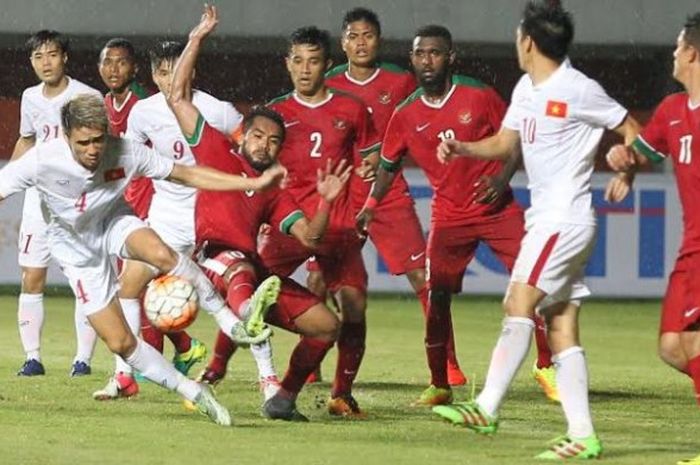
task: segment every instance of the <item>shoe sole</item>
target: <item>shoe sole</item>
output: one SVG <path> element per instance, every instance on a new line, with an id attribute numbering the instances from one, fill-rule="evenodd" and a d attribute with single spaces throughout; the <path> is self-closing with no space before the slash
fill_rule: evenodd
<path id="1" fill-rule="evenodd" d="M 245 328 L 247 333 L 252 336 L 256 336 L 260 334 L 265 327 L 264 319 L 267 313 L 270 309 L 277 301 L 281 288 L 281 281 L 279 277 L 275 276 L 270 276 L 264 280 L 256 290 L 251 300 L 253 303 L 253 308 L 245 324 Z"/>

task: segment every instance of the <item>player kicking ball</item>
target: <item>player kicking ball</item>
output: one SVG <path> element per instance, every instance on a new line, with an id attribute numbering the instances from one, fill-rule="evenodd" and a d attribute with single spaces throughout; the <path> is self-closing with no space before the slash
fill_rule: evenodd
<path id="1" fill-rule="evenodd" d="M 459 155 L 487 159 L 504 159 L 521 146 L 531 194 L 531 207 L 526 213 L 526 233 L 514 267 L 504 302 L 503 330 L 494 349 L 484 388 L 474 401 L 434 407 L 433 412 L 454 424 L 465 426 L 479 433 L 496 433 L 499 423 L 499 409 L 507 391 L 529 350 L 536 311 L 543 315 L 547 325 L 561 403 L 568 425 L 567 433 L 554 440 L 537 459 L 587 459 L 599 457 L 604 449 L 593 427 L 588 400 L 588 373 L 584 352 L 579 340 L 578 316 L 582 298 L 591 294 L 583 281 L 584 270 L 595 243 L 596 224 L 590 184 L 596 150 L 605 129 L 612 129 L 623 136 L 626 143 L 631 143 L 638 131 L 638 125 L 619 104 L 608 96 L 599 84 L 572 67 L 566 56 L 574 33 L 572 18 L 559 4 L 531 1 L 526 5 L 523 18 L 517 30 L 516 46 L 520 68 L 526 73 L 516 85 L 499 133 L 477 142 L 443 141 L 438 148 L 437 159 L 448 164 Z M 609 198 L 616 201 L 623 189 L 608 189 Z M 615 177 L 612 187 L 619 187 Z"/>
<path id="2" fill-rule="evenodd" d="M 279 184 L 286 174 L 282 167 L 274 167 L 254 179 L 229 175 L 207 168 L 178 165 L 145 146 L 109 136 L 109 125 L 105 107 L 101 97 L 81 94 L 68 101 L 61 109 L 62 137 L 31 149 L 20 158 L 9 163 L 0 172 L 0 200 L 33 187 L 37 189 L 43 210 L 48 218 L 48 237 L 52 253 L 62 268 L 76 297 L 76 311 L 81 311 L 110 350 L 153 382 L 190 400 L 216 424 L 231 425 L 231 418 L 227 409 L 217 402 L 209 387 L 188 379 L 181 374 L 154 349 L 133 335 L 126 322 L 117 295 L 117 279 L 110 260 L 112 255 L 149 264 L 161 273 L 179 276 L 193 283 L 199 296 L 200 306 L 214 317 L 220 327 L 237 342 L 249 344 L 261 342 L 269 337 L 270 329 L 261 323 L 267 308 L 239 318 L 233 314 L 201 271 L 188 257 L 174 252 L 130 210 L 123 199 L 124 190 L 131 179 L 139 175 L 157 179 L 167 179 L 201 189 L 216 190 L 262 190 Z"/>

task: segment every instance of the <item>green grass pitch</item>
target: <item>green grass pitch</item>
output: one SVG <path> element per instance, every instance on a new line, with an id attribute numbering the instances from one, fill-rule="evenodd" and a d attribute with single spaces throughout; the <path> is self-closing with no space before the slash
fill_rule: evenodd
<path id="1" fill-rule="evenodd" d="M 304 464 L 523 464 L 538 463 L 530 457 L 542 451 L 547 441 L 566 431 L 560 406 L 547 402 L 530 376 L 532 356 L 525 363 L 501 411 L 501 430 L 493 437 L 481 437 L 465 429 L 452 427 L 433 417 L 428 410 L 408 406 L 429 380 L 422 345 L 422 319 L 416 299 L 376 296 L 370 299 L 368 343 L 364 363 L 353 392 L 370 417 L 367 421 L 345 421 L 330 418 L 321 405 L 329 392 L 327 382 L 304 389 L 298 407 L 313 420 L 308 425 L 265 421 L 259 415 L 260 396 L 255 383 L 254 363 L 244 350 L 235 356 L 228 376 L 218 389 L 220 400 L 232 410 L 235 426 L 227 429 L 209 423 L 205 417 L 184 411 L 178 397 L 147 383 L 136 400 L 97 403 L 89 395 L 105 383 L 113 366 L 111 357 L 99 341 L 92 376 L 70 380 L 68 373 L 74 350 L 73 299 L 58 297 L 47 298 L 42 354 L 47 376 L 23 379 L 15 376 L 23 357 L 16 329 L 15 297 L 0 297 L 0 406 L 0 464 L 60 464 L 228 464 Z M 654 301 L 596 301 L 585 304 L 581 319 L 583 344 L 587 353 L 591 377 L 591 400 L 596 428 L 604 443 L 604 464 L 675 464 L 676 460 L 700 454 L 700 411 L 694 403 L 690 380 L 660 363 L 655 352 L 659 303 Z M 500 328 L 501 314 L 498 298 L 461 298 L 453 306 L 459 357 L 464 370 L 482 386 L 490 354 Z M 289 352 L 296 338 L 278 329 L 273 339 L 277 368 L 283 374 Z M 211 348 L 214 324 L 204 313 L 190 330 Z M 331 380 L 336 353 L 331 352 L 322 366 L 325 380 Z M 469 388 L 456 390 L 457 399 L 469 396 Z M 166 340 L 166 355 L 172 352 Z"/>

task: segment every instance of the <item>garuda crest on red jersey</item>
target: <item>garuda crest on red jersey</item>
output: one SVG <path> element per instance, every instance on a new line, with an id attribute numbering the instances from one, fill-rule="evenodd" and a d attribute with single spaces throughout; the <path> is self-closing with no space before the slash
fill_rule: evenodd
<path id="1" fill-rule="evenodd" d="M 344 120 L 337 117 L 333 119 L 333 127 L 336 129 L 341 130 L 345 130 L 347 127 L 347 122 Z"/>
<path id="2" fill-rule="evenodd" d="M 465 125 L 469 124 L 472 120 L 472 115 L 470 111 L 468 110 L 464 110 L 466 111 L 463 111 L 459 114 L 458 119 L 460 124 Z"/>
<path id="3" fill-rule="evenodd" d="M 390 91 L 381 91 L 379 95 L 378 100 L 380 104 L 387 105 L 391 103 L 391 95 Z"/>

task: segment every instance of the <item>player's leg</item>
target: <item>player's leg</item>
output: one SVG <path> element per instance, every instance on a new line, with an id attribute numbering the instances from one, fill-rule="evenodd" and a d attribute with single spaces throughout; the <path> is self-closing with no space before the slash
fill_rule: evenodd
<path id="1" fill-rule="evenodd" d="M 696 401 L 700 406 L 700 322 L 696 322 L 696 323 L 688 327 L 688 330 L 681 333 L 680 338 L 681 345 L 687 357 L 688 361 L 686 368 L 687 373 L 692 379 L 694 387 Z"/>
<path id="2" fill-rule="evenodd" d="M 106 344 L 110 351 L 119 356 L 148 379 L 165 388 L 176 391 L 184 397 L 192 401 L 217 424 L 230 425 L 231 421 L 228 411 L 216 401 L 211 392 L 180 374 L 157 351 L 134 336 L 126 321 L 117 297 L 117 281 L 106 254 L 100 262 L 94 266 L 77 267 L 65 264 L 64 270 L 77 299 L 81 310 L 87 317 L 98 335 Z"/>
<path id="3" fill-rule="evenodd" d="M 427 246 L 427 286 L 429 290 L 428 310 L 426 315 L 425 344 L 426 355 L 431 375 L 430 385 L 413 404 L 418 405 L 438 405 L 450 403 L 453 395 L 449 383 L 447 362 L 449 338 L 453 331 L 451 312 L 452 294 L 460 291 L 463 275 L 468 262 L 472 259 L 478 242 L 462 228 L 442 227 L 434 226 L 430 233 Z"/>
<path id="4" fill-rule="evenodd" d="M 20 339 L 26 356 L 24 364 L 16 374 L 20 376 L 29 376 L 44 375 L 45 371 L 41 362 L 40 347 L 41 335 L 44 319 L 44 310 L 43 295 L 46 279 L 46 268 L 27 267 L 22 266 L 21 291 L 18 301 L 18 309 L 17 314 Z"/>
<path id="5" fill-rule="evenodd" d="M 363 244 L 352 231 L 339 240 L 328 242 L 328 247 L 333 246 L 335 250 L 334 254 L 316 255 L 328 287 L 334 295 L 341 314 L 341 328 L 337 339 L 338 356 L 335 375 L 328 407 L 330 414 L 351 418 L 359 418 L 364 416 L 352 394 L 352 386 L 359 371 L 364 354 L 366 337 L 367 274 L 364 265 L 361 252 Z"/>
<path id="6" fill-rule="evenodd" d="M 306 263 L 306 268 L 308 273 L 306 282 L 307 286 L 307 289 L 315 295 L 319 296 L 325 303 L 328 290 L 321 271 L 315 258 L 316 257 L 311 257 Z M 319 364 L 318 369 L 311 373 L 306 381 L 309 384 L 321 382 L 322 380 L 321 368 Z"/>
<path id="7" fill-rule="evenodd" d="M 119 280 L 120 285 L 119 296 L 119 303 L 126 322 L 133 335 L 137 338 L 140 332 L 141 316 L 141 295 L 148 282 L 157 275 L 157 270 L 142 262 L 131 260 L 123 260 Z M 137 395 L 139 391 L 139 385 L 135 379 L 132 367 L 119 355 L 115 355 L 115 364 L 114 377 L 110 379 L 105 387 L 92 393 L 93 398 L 100 401 L 111 400 L 121 397 L 128 398 Z"/>
<path id="8" fill-rule="evenodd" d="M 290 279 L 284 278 L 277 307 L 271 313 L 268 320 L 270 323 L 300 334 L 301 338 L 291 354 L 288 369 L 282 381 L 280 390 L 263 405 L 263 413 L 267 418 L 295 421 L 306 421 L 306 417 L 296 410 L 296 399 L 307 378 L 318 366 L 336 340 L 340 329 L 340 323 L 336 315 L 331 311 L 311 293 Z"/>
<path id="9" fill-rule="evenodd" d="M 257 343 L 268 338 L 271 331 L 263 326 L 261 318 L 265 316 L 258 313 L 245 314 L 247 319 L 245 323 L 232 312 L 199 267 L 187 256 L 176 252 L 166 245 L 152 229 L 145 227 L 129 230 L 127 234 L 122 234 L 126 254 L 130 258 L 144 262 L 158 269 L 160 273 L 176 275 L 188 280 L 192 283 L 198 293 L 200 307 L 213 316 L 220 328 L 228 335 L 245 343 Z"/>
<path id="10" fill-rule="evenodd" d="M 494 216 L 493 223 L 488 225 L 484 230 L 484 237 L 487 243 L 505 266 L 509 273 L 512 272 L 524 234 L 524 223 L 522 214 L 519 210 L 515 211 L 507 210 L 503 214 Z M 535 327 L 534 333 L 537 352 L 537 359 L 533 366 L 532 375 L 550 400 L 558 401 L 555 371 L 552 360 L 552 353 L 549 347 L 545 321 L 538 315 L 534 315 Z"/>
<path id="11" fill-rule="evenodd" d="M 370 224 L 368 235 L 392 275 L 406 275 L 420 303 L 424 316 L 427 316 L 429 304 L 425 267 L 426 253 L 426 243 L 424 233 L 412 202 L 384 204 L 380 205 L 374 220 Z M 448 382 L 451 386 L 464 385 L 468 381 L 459 367 L 455 349 L 454 332 L 451 327 L 446 347 L 447 353 L 447 370 Z M 396 240 L 396 225 L 401 225 L 401 241 Z"/>

